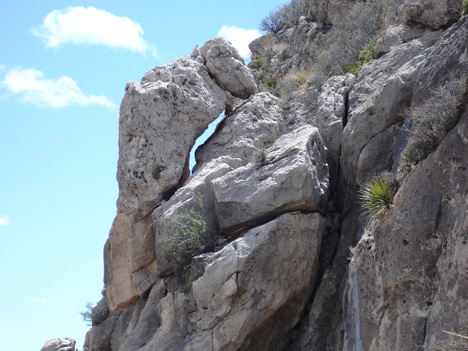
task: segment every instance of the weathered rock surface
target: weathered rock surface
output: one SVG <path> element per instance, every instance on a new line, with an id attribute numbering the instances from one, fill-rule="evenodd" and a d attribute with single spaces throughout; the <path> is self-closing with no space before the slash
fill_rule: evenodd
<path id="1" fill-rule="evenodd" d="M 341 148 L 343 173 L 345 178 L 360 185 L 370 176 L 392 168 L 393 162 L 393 150 L 396 138 L 404 119 L 405 109 L 409 106 L 419 71 L 424 63 L 429 49 L 424 50 L 429 44 L 434 42 L 434 37 L 430 36 L 421 40 L 415 40 L 397 47 L 379 60 L 375 60 L 365 66 L 360 76 L 349 95 L 349 106 L 348 122 L 343 132 L 343 139 Z"/>
<path id="2" fill-rule="evenodd" d="M 215 132 L 205 144 L 199 147 L 196 151 L 196 156 L 197 164 L 194 169 L 195 171 L 207 162 L 223 155 L 228 155 L 235 158 L 240 158 L 245 163 L 252 161 L 254 152 L 270 147 L 283 133 L 284 129 L 284 122 L 281 103 L 279 99 L 268 93 L 263 92 L 253 95 L 229 115 L 223 119 Z"/>
<path id="3" fill-rule="evenodd" d="M 258 91 L 252 72 L 244 65 L 244 61 L 235 48 L 221 36 L 205 43 L 200 50 L 201 56 L 205 60 L 207 68 L 216 81 L 219 86 L 225 90 L 229 91 L 233 96 L 245 99 Z"/>
<path id="4" fill-rule="evenodd" d="M 249 231 L 243 237 L 236 240 L 217 253 L 206 258 L 207 265 L 203 276 L 193 283 L 193 294 L 199 310 L 191 316 L 197 331 L 202 334 L 199 338 L 212 343 L 204 350 L 230 350 L 281 349 L 280 345 L 285 343 L 286 337 L 292 330 L 307 302 L 310 287 L 316 278 L 318 257 L 325 222 L 319 214 L 285 214 L 270 222 Z"/>
<path id="5" fill-rule="evenodd" d="M 466 326 L 468 322 L 467 275 L 467 218 L 468 204 L 466 200 L 468 189 L 466 180 L 468 136 L 468 113 L 465 114 L 461 122 L 447 137 L 437 151 L 416 167 L 403 183 L 395 200 L 395 207 L 382 225 L 361 240 L 351 263 L 349 296 L 353 320 L 360 335 L 352 335 L 353 339 L 360 338 L 365 350 L 388 350 L 392 349 L 421 350 L 423 344 L 428 351 L 435 341 L 445 337 L 442 332 L 448 325 L 455 330 Z"/>
<path id="6" fill-rule="evenodd" d="M 155 237 L 152 228 L 152 211 L 163 199 L 171 196 L 186 180 L 189 175 L 188 162 L 190 151 L 196 139 L 223 110 L 232 103 L 231 94 L 246 97 L 257 91 L 251 72 L 244 66 L 238 53 L 229 43 L 222 39 L 216 39 L 202 46 L 201 52 L 206 61 L 206 66 L 197 58 L 185 57 L 147 72 L 140 83 L 129 82 L 126 87 L 126 92 L 121 106 L 119 148 L 119 159 L 117 176 L 119 184 L 118 214 L 113 224 L 105 249 L 105 293 L 111 310 L 123 310 L 134 304 L 156 279 Z M 236 78 L 233 84 L 223 83 L 225 75 L 232 71 Z M 216 81 L 211 78 L 210 74 L 216 77 Z"/>
<path id="7" fill-rule="evenodd" d="M 213 181 L 213 190 L 215 197 L 215 206 L 221 231 L 225 232 L 271 219 L 283 212 L 300 210 L 305 211 L 316 211 L 326 206 L 328 195 L 328 167 L 326 161 L 326 153 L 317 129 L 310 126 L 304 126 L 278 139 L 272 147 L 267 150 L 265 162 L 255 162 L 239 168 Z"/>
<path id="8" fill-rule="evenodd" d="M 157 268 L 158 274 L 166 275 L 171 269 L 169 262 L 165 258 L 164 242 L 171 238 L 177 231 L 179 225 L 177 217 L 186 213 L 193 209 L 202 214 L 206 223 L 206 230 L 210 233 L 212 237 L 216 237 L 219 233 L 219 227 L 214 204 L 214 195 L 211 189 L 212 185 L 212 181 L 241 166 L 243 163 L 241 159 L 228 156 L 222 156 L 205 164 L 192 176 L 184 187 L 178 190 L 170 200 L 160 205 L 153 213 L 153 225 L 155 232 L 155 251 L 157 259 Z"/>
<path id="9" fill-rule="evenodd" d="M 221 38 L 209 42 L 188 57 L 147 73 L 140 84 L 130 82 L 122 107 L 119 171 L 119 210 L 105 248 L 105 296 L 111 310 L 106 319 L 95 324 L 88 334 L 85 345 L 87 351 L 209 350 L 268 351 L 434 350 L 446 337 L 442 330 L 457 331 L 468 324 L 468 243 L 468 184 L 467 171 L 468 111 L 432 154 L 402 180 L 392 208 L 382 223 L 365 228 L 356 196 L 360 187 L 370 175 L 397 168 L 399 155 L 405 142 L 401 127 L 408 111 L 425 101 L 449 79 L 463 77 L 468 70 L 468 15 L 454 24 L 457 1 L 417 1 L 395 0 L 390 4 L 385 35 L 380 40 L 380 57 L 365 65 L 353 84 L 353 77 L 331 77 L 319 93 L 311 81 L 281 100 L 267 93 L 256 93 L 248 70 L 235 50 Z M 308 42 L 328 25 L 307 22 L 303 17 L 298 25 L 260 39 L 251 45 L 259 56 L 270 55 L 269 48 L 278 50 L 270 59 L 280 76 L 310 60 Z M 164 242 L 178 234 L 175 220 L 194 207 L 201 212 L 214 242 L 203 254 L 195 257 L 183 275 L 169 264 Z M 213 135 L 198 151 L 196 172 L 187 179 L 187 156 L 195 137 L 226 107 L 226 116 Z M 310 1 L 318 15 L 324 13 L 323 21 L 333 23 L 333 16 L 341 16 L 354 1 Z M 267 149 L 264 157 L 250 163 L 253 151 Z M 247 98 L 232 111 L 233 96 Z M 459 104 L 457 111 L 461 113 L 467 108 Z M 232 78 L 242 72 L 243 79 Z"/>
<path id="10" fill-rule="evenodd" d="M 346 109 L 348 94 L 354 83 L 355 77 L 350 74 L 346 76 L 334 76 L 327 81 L 322 88 L 320 96 L 318 97 L 317 126 L 323 139 L 324 143 L 328 150 L 338 156 L 340 155 L 341 142 L 343 129 L 346 124 L 347 113 Z"/>
<path id="11" fill-rule="evenodd" d="M 47 341 L 42 348 L 41 351 L 75 351 L 76 340 L 69 338 L 56 338 Z"/>
<path id="12" fill-rule="evenodd" d="M 113 350 L 127 351 L 132 350 L 146 351 L 153 350 L 237 350 L 274 349 L 283 343 L 291 332 L 307 302 L 318 268 L 318 256 L 326 221 L 318 214 L 295 214 L 283 215 L 272 221 L 251 230 L 219 251 L 204 257 L 205 267 L 202 276 L 193 282 L 192 292 L 186 293 L 180 291 L 168 293 L 168 281 L 160 280 L 153 287 L 149 296 L 130 309 L 118 315 L 114 311 L 109 319 L 96 328 L 119 327 L 128 317 L 128 312 L 134 315 L 121 338 L 112 339 Z M 88 351 L 97 351 L 96 343 L 88 342 Z M 90 341 L 93 335 L 87 335 Z"/>
<path id="13" fill-rule="evenodd" d="M 392 47 L 414 39 L 420 37 L 429 31 L 439 30 L 447 27 L 456 22 L 460 17 L 460 12 L 462 0 L 397 0 L 389 2 L 384 33 L 380 37 L 376 46 L 375 51 L 379 57 L 384 53 L 389 52 Z"/>

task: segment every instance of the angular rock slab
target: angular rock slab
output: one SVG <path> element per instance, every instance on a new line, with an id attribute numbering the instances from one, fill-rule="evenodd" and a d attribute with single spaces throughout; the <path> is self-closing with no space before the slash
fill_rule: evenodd
<path id="1" fill-rule="evenodd" d="M 288 134 L 282 136 L 267 151 L 266 161 L 262 163 L 252 163 L 228 173 L 224 176 L 213 181 L 213 190 L 215 198 L 215 206 L 220 227 L 222 232 L 229 232 L 245 226 L 251 226 L 271 219 L 285 212 L 298 210 L 309 211 L 317 211 L 327 204 L 329 179 L 326 151 L 323 145 L 317 128 L 310 126 L 303 126 Z"/>
<path id="2" fill-rule="evenodd" d="M 235 48 L 227 41 L 221 37 L 206 42 L 200 50 L 201 55 L 205 61 L 206 66 L 220 87 L 229 92 L 234 96 L 244 99 L 248 98 L 252 94 L 256 93 L 258 89 L 252 72 L 245 66 L 244 61 Z"/>
<path id="3" fill-rule="evenodd" d="M 283 119 L 281 101 L 276 97 L 268 93 L 263 92 L 253 95 L 231 114 L 223 119 L 214 133 L 206 143 L 199 147 L 196 151 L 196 157 L 197 163 L 195 171 L 201 167 L 201 165 L 221 156 L 226 155 L 233 157 L 242 159 L 246 163 L 252 160 L 255 151 L 270 147 L 283 133 L 284 117 Z"/>
<path id="4" fill-rule="evenodd" d="M 325 226 L 325 220 L 317 213 L 311 214 L 285 214 L 272 221 L 251 230 L 219 251 L 205 259 L 206 267 L 203 276 L 193 283 L 193 295 L 199 310 L 191 315 L 191 319 L 198 336 L 190 343 L 205 341 L 205 350 L 269 350 L 274 343 L 284 342 L 286 336 L 296 324 L 306 304 L 316 277 L 320 247 Z"/>

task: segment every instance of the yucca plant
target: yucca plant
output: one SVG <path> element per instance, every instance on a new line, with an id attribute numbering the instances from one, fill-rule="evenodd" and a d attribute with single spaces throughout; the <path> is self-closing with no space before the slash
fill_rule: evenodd
<path id="1" fill-rule="evenodd" d="M 393 177 L 385 175 L 379 175 L 368 180 L 359 192 L 359 200 L 363 209 L 365 214 L 372 220 L 379 222 L 383 219 L 393 204 L 393 198 L 396 185 L 396 181 Z"/>

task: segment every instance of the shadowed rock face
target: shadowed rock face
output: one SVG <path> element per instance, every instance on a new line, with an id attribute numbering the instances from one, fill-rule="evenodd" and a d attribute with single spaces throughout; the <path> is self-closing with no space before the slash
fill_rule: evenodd
<path id="1" fill-rule="evenodd" d="M 84 349 L 88 351 L 197 351 L 201 350 L 246 351 L 354 351 L 417 350 L 432 351 L 445 337 L 441 330 L 457 331 L 468 324 L 468 260 L 468 178 L 468 112 L 464 111 L 467 96 L 456 108 L 462 118 L 437 149 L 402 179 L 391 210 L 382 222 L 365 228 L 356 195 L 369 176 L 384 171 L 396 170 L 401 149 L 401 127 L 411 115 L 406 113 L 424 102 L 451 77 L 464 78 L 468 71 L 468 15 L 445 30 L 456 18 L 451 0 L 422 2 L 391 0 L 382 46 L 394 25 L 417 26 L 424 31 L 390 45 L 391 51 L 365 65 L 357 76 L 332 76 L 320 90 L 307 86 L 283 106 L 283 101 L 266 92 L 258 92 L 251 74 L 234 48 L 221 38 L 210 41 L 187 57 L 147 72 L 140 83 L 129 82 L 121 109 L 118 176 L 120 190 L 117 215 L 105 247 L 105 297 L 99 305 L 109 304 L 110 312 L 89 331 Z M 164 243 L 178 235 L 180 217 L 196 207 L 214 241 L 207 251 L 193 258 L 186 276 L 176 274 Z M 238 105 L 228 113 L 198 153 L 194 175 L 188 176 L 187 157 L 196 138 L 227 106 Z M 310 0 L 328 18 L 343 14 L 335 9 L 351 2 Z M 303 18 L 297 28 L 309 26 Z M 264 40 L 275 41 L 273 33 Z M 234 105 L 234 98 L 246 99 Z"/>

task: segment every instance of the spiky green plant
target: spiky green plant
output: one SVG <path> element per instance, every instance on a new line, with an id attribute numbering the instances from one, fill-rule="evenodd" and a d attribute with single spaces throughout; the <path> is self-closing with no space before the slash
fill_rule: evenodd
<path id="1" fill-rule="evenodd" d="M 463 15 L 467 15 L 468 13 L 468 0 L 464 0 L 462 4 L 462 13 Z"/>
<path id="2" fill-rule="evenodd" d="M 379 175 L 368 180 L 359 193 L 359 199 L 364 212 L 370 219 L 378 222 L 382 221 L 385 216 L 393 204 L 393 198 L 395 190 L 396 182 L 391 176 Z"/>

